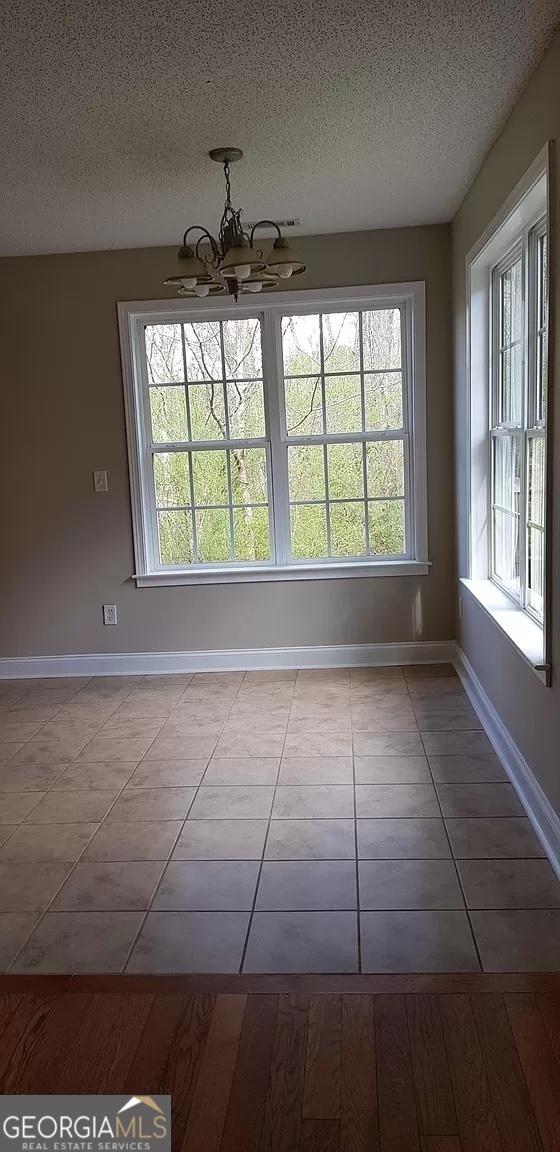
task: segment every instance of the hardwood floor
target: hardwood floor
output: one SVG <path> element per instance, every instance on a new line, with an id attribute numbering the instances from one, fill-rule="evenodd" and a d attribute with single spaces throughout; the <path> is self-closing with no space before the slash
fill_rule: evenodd
<path id="1" fill-rule="evenodd" d="M 444 976 L 298 977 L 0 977 L 0 1092 L 5 1093 L 171 1093 L 174 1148 L 183 1152 L 552 1152 L 560 1149 L 560 977 L 555 975 L 493 976 L 469 974 Z"/>

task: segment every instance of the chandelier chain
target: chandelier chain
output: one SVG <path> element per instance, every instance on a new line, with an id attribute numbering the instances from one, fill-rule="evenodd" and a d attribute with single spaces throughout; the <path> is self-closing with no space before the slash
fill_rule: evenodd
<path id="1" fill-rule="evenodd" d="M 225 161 L 224 166 L 224 173 L 226 189 L 226 198 L 225 205 L 230 208 L 232 207 L 231 202 L 231 194 L 230 171 L 230 165 L 228 161 Z"/>
<path id="2" fill-rule="evenodd" d="M 230 164 L 227 160 L 224 163 L 224 175 L 226 190 L 226 196 L 219 234 L 220 254 L 222 259 L 231 244 L 240 243 L 243 233 L 240 220 L 241 210 L 234 210 L 231 199 Z"/>

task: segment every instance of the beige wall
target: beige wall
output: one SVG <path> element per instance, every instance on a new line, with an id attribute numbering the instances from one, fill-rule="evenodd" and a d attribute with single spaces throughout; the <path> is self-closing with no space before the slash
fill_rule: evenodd
<path id="1" fill-rule="evenodd" d="M 452 455 L 450 285 L 450 227 L 430 227 L 306 238 L 301 244 L 311 271 L 301 283 L 301 288 L 419 280 L 427 280 L 427 364 L 429 547 L 433 567 L 430 576 L 138 589 L 129 578 L 134 568 L 116 302 L 166 296 L 161 284 L 174 262 L 174 249 L 153 249 L 0 260 L 0 312 L 2 327 L 2 500 L 5 504 L 0 592 L 0 656 L 108 652 L 186 650 L 449 639 L 452 634 Z M 109 470 L 110 490 L 106 496 L 92 493 L 92 469 L 105 467 Z M 116 628 L 102 627 L 101 604 L 116 602 L 120 621 Z"/>
<path id="2" fill-rule="evenodd" d="M 459 575 L 467 575 L 467 477 L 464 415 L 466 399 L 465 354 L 465 257 L 547 140 L 560 140 L 560 37 L 559 33 L 491 151 L 453 224 L 453 264 L 454 298 L 457 511 Z M 502 719 L 557 810 L 560 811 L 560 578 L 559 566 L 560 458 L 560 405 L 556 395 L 553 416 L 553 505 L 554 527 L 552 547 L 552 642 L 553 686 L 546 689 L 525 662 L 471 597 L 465 592 L 463 620 L 458 626 L 460 643 Z M 552 370 L 551 388 L 560 380 L 560 292 L 551 297 L 551 319 L 556 348 Z M 552 252 L 556 269 L 560 267 L 559 236 L 557 226 L 559 205 L 557 181 L 553 180 L 551 200 Z"/>

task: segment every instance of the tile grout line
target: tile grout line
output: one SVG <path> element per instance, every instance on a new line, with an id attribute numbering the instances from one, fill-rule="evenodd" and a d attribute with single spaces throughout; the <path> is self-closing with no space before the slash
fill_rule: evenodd
<path id="1" fill-rule="evenodd" d="M 236 693 L 225 716 L 213 750 L 207 760 L 199 782 L 195 789 L 186 813 L 181 822 L 181 826 L 174 841 L 150 900 L 142 918 L 137 932 L 133 939 L 125 960 L 120 971 L 125 973 L 131 960 L 147 920 L 148 916 L 153 909 L 153 904 L 176 847 L 188 820 L 190 811 L 195 803 L 209 766 L 213 758 L 214 752 L 231 712 L 237 693 Z M 182 700 L 184 691 L 169 714 L 166 721 L 170 719 Z M 185 686 L 184 692 L 195 678 L 193 673 Z"/>
<path id="2" fill-rule="evenodd" d="M 454 858 L 450 856 L 362 856 L 360 860 L 367 863 L 383 862 L 402 863 L 451 862 Z M 353 853 L 352 856 L 330 856 L 310 857 L 294 856 L 269 858 L 268 862 L 275 864 L 294 863 L 341 863 L 352 864 L 356 861 Z M 472 862 L 485 863 L 499 861 L 514 863 L 518 861 L 535 861 L 547 863 L 546 856 L 510 856 L 460 856 L 455 858 L 460 862 Z M 259 857 L 196 857 L 176 857 L 176 863 L 220 863 L 255 862 Z M 105 859 L 93 859 L 87 862 L 94 864 L 155 863 L 164 859 L 164 856 L 147 859 L 143 857 L 112 857 Z M 163 824 L 182 824 L 181 834 L 187 819 L 190 827 L 198 822 L 186 817 L 179 817 L 174 820 L 158 821 L 152 822 Z M 40 865 L 55 863 L 72 863 L 68 861 L 57 861 L 33 860 L 28 863 Z M 85 847 L 89 847 L 100 830 L 99 827 Z M 257 818 L 257 822 L 266 823 L 266 818 Z M 22 862 L 8 862 L 16 867 Z M 352 822 L 351 817 L 345 822 Z M 149 821 L 142 823 L 153 823 Z"/>
<path id="3" fill-rule="evenodd" d="M 418 728 L 420 737 L 428 765 L 434 791 L 450 852 L 452 862 L 462 896 L 469 927 L 480 971 L 483 972 L 484 970 L 477 940 L 467 903 L 466 894 L 464 890 L 461 878 L 455 857 L 444 814 L 439 793 L 431 765 L 430 758 L 427 751 L 423 732 Z M 416 716 L 416 710 L 411 696 L 411 702 Z"/>
<path id="4" fill-rule="evenodd" d="M 120 790 L 118 791 L 113 800 L 96 829 L 92 834 L 74 862 L 67 862 L 72 864 L 72 866 L 53 895 L 51 899 L 34 924 L 29 934 L 17 952 L 12 958 L 6 970 L 6 973 L 10 971 L 19 958 L 23 950 L 31 938 L 45 918 L 49 913 L 52 914 L 51 909 L 53 904 L 61 893 L 67 882 L 73 874 L 78 864 L 82 862 L 82 858 L 100 829 L 105 822 L 119 799 L 126 788 L 132 776 L 142 762 L 157 736 L 156 734 L 146 750 L 143 757 L 137 763 Z M 146 677 L 141 677 L 137 684 L 134 685 L 127 694 L 115 707 L 109 715 L 111 716 L 121 705 L 126 702 L 143 681 Z M 74 763 L 81 754 L 84 748 L 82 748 L 64 768 L 59 776 L 57 776 L 53 784 L 59 780 L 64 771 Z M 184 687 L 185 691 L 193 677 L 191 674 Z M 91 740 L 96 739 L 97 733 L 82 747 L 87 747 Z M 64 861 L 54 861 L 51 863 L 59 863 L 64 864 Z M 89 823 L 85 821 L 76 821 L 76 823 Z M 94 678 L 91 678 L 87 681 L 89 685 Z M 50 793 L 52 786 L 45 792 Z M 161 875 L 160 880 L 156 886 L 156 891 L 161 879 Z M 123 909 L 118 909 L 117 912 L 125 910 Z M 121 973 L 124 969 L 124 965 L 121 969 Z M 31 820 L 28 825 L 32 826 Z M 77 696 L 81 690 L 79 688 Z M 176 704 L 171 711 L 178 705 Z M 171 714 L 169 712 L 167 719 Z M 191 803 L 194 802 L 194 796 Z M 20 826 L 21 826 L 26 822 L 24 821 Z M 81 687 L 85 687 L 88 685 L 84 685 Z M 68 790 L 72 792 L 76 790 Z M 64 708 L 64 705 L 60 706 Z M 155 890 L 152 899 L 155 894 Z M 128 961 L 128 955 L 127 957 L 127 963 Z"/>
<path id="5" fill-rule="evenodd" d="M 465 909 L 447 905 L 429 906 L 414 906 L 398 907 L 388 906 L 365 908 L 361 911 L 373 914 L 409 912 L 434 912 L 461 911 Z M 529 913 L 537 911 L 554 912 L 560 910 L 560 905 L 548 906 L 507 906 L 501 905 L 476 905 L 471 911 L 482 912 L 518 912 Z M 324 907 L 306 907 L 264 908 L 258 910 L 269 914 L 298 913 L 336 913 L 340 912 L 355 913 L 355 906 L 345 905 L 338 908 L 325 909 Z M 244 913 L 249 909 L 218 909 L 210 906 L 209 908 L 183 908 L 163 909 L 159 910 L 166 914 L 200 912 L 217 914 Z M 112 913 L 144 913 L 145 909 L 126 907 L 113 910 L 101 907 L 93 907 L 86 910 L 80 909 L 73 910 L 68 914 Z M 48 912 L 52 917 L 67 914 L 68 910 L 60 909 Z M 146 863 L 166 863 L 169 861 L 155 860 Z M 250 863 L 254 861 L 243 861 Z"/>
<path id="6" fill-rule="evenodd" d="M 462 897 L 465 911 L 480 971 L 483 972 L 484 970 L 477 940 L 467 903 L 466 895 L 453 851 L 453 849 L 442 807 L 441 801 L 431 766 L 425 743 L 423 734 L 419 728 L 419 733 L 426 757 L 434 791 L 450 853 L 452 863 Z"/>
<path id="7" fill-rule="evenodd" d="M 292 683 L 292 690 L 286 725 L 271 802 L 267 824 L 257 875 L 257 879 L 244 942 L 239 964 L 238 973 L 243 973 L 244 967 L 258 896 L 268 840 L 280 774 L 289 725 L 291 711 L 297 678 L 297 674 Z"/>
<path id="8" fill-rule="evenodd" d="M 44 789 L 40 787 L 32 790 L 28 790 L 30 793 L 36 791 L 44 793 L 26 816 L 14 829 L 6 841 L 2 845 L 2 849 L 18 828 L 26 823 L 33 824 L 33 821 L 27 819 L 46 796 L 52 791 L 58 791 L 55 786 L 66 772 L 77 760 L 84 749 L 93 739 L 97 738 L 107 721 L 121 705 L 134 691 L 138 685 L 135 685 L 115 706 L 99 727 L 72 758 L 62 766 L 60 772 L 55 777 L 48 787 Z M 56 719 L 60 719 L 60 713 L 63 708 L 74 702 L 73 700 L 65 704 L 61 704 L 58 711 L 51 719 L 44 722 L 33 736 L 30 737 L 20 746 L 23 747 L 39 738 L 41 732 L 46 725 Z M 13 760 L 17 753 L 14 753 L 12 757 L 1 766 L 0 771 L 11 764 L 13 768 Z M 94 678 L 92 677 L 77 691 L 75 699 L 80 693 L 80 692 L 91 684 Z M 137 763 L 131 774 L 132 775 L 138 765 Z M 80 789 L 70 789 L 67 791 L 75 791 Z M 84 790 L 89 791 L 89 788 Z"/>
<path id="9" fill-rule="evenodd" d="M 83 855 L 87 849 L 112 809 L 117 800 L 126 786 L 127 780 L 108 809 L 103 818 L 84 846 L 77 858 L 72 864 L 72 866 L 53 895 L 51 899 L 34 924 L 29 934 L 18 951 L 13 957 L 6 969 L 6 973 L 10 971 L 19 958 L 22 952 L 33 935 L 37 930 L 49 912 L 50 908 L 61 892 L 64 886 L 74 872 L 77 865 L 81 860 Z M 135 690 L 132 688 L 130 693 L 124 698 L 128 700 L 128 696 Z M 64 864 L 64 861 L 58 862 L 52 862 Z M 88 683 L 90 683 L 93 678 L 89 679 Z M 81 755 L 78 752 L 76 756 Z M 90 823 L 85 821 L 81 823 Z M 71 765 L 67 765 L 68 768 Z M 63 769 L 64 772 L 67 769 Z M 137 769 L 133 769 L 134 772 Z M 76 823 L 80 823 L 78 820 Z M 58 781 L 59 777 L 56 778 Z M 86 687 L 87 685 L 82 686 Z"/>
<path id="10" fill-rule="evenodd" d="M 352 746 L 352 770 L 353 786 L 354 838 L 355 860 L 356 892 L 357 930 L 358 972 L 361 974 L 363 970 L 362 963 L 361 930 L 360 876 L 360 868 L 358 843 L 356 775 L 354 740 L 354 729 L 352 721 L 352 682 L 350 676 L 350 715 Z"/>

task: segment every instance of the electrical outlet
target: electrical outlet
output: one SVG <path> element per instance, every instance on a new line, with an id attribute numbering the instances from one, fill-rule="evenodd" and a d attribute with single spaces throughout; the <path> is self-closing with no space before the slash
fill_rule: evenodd
<path id="1" fill-rule="evenodd" d="M 94 491 L 97 493 L 108 492 L 108 486 L 107 471 L 104 469 L 93 471 L 93 479 Z"/>
<path id="2" fill-rule="evenodd" d="M 107 604 L 103 606 L 103 621 L 104 625 L 117 625 L 117 606 Z"/>

